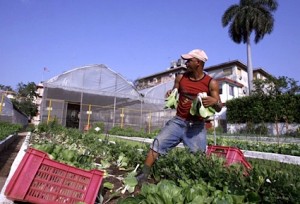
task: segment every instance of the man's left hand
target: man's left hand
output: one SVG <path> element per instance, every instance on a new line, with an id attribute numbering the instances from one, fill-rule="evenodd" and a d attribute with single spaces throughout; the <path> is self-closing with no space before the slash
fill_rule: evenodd
<path id="1" fill-rule="evenodd" d="M 218 101 L 218 100 L 213 97 L 209 96 L 201 98 L 202 100 L 202 102 L 205 108 L 215 105 Z"/>

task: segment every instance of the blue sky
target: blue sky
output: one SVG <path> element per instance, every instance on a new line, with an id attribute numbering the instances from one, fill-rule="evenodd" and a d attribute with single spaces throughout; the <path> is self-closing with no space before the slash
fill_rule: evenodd
<path id="1" fill-rule="evenodd" d="M 240 2 L 238 0 L 102 0 L 0 0 L 0 84 L 16 87 L 19 82 L 27 83 L 32 82 L 38 83 L 77 67 L 94 64 L 104 64 L 127 79 L 132 81 L 138 78 L 166 70 L 172 61 L 176 60 L 184 53 L 196 48 L 204 49 L 209 57 L 206 67 L 237 59 L 246 64 L 246 44 L 235 44 L 229 37 L 227 27 L 223 28 L 221 24 L 221 18 L 226 9 L 231 5 Z M 262 68 L 275 76 L 287 76 L 300 82 L 300 23 L 299 0 L 278 0 L 279 8 L 274 14 L 275 22 L 274 31 L 257 44 L 252 41 L 252 56 L 254 68 Z M 48 71 L 44 71 L 45 66 Z"/>

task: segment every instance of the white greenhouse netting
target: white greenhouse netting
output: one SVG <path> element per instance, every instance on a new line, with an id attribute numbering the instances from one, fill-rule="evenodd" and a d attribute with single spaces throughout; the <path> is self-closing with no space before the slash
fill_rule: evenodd
<path id="1" fill-rule="evenodd" d="M 172 89 L 174 84 L 174 81 L 172 80 L 167 82 L 159 84 L 156 86 L 145 89 L 140 91 L 141 94 L 143 94 L 145 103 L 154 104 L 159 104 L 163 109 L 163 107 L 165 103 L 165 95 L 167 91 Z"/>
<path id="2" fill-rule="evenodd" d="M 16 109 L 11 101 L 7 96 L 7 93 L 4 91 L 0 90 L 0 121 L 3 121 L 16 124 L 20 124 L 24 126 L 24 127 L 28 125 L 28 117 L 23 113 Z"/>
<path id="3" fill-rule="evenodd" d="M 7 98 L 7 96 L 5 95 L 7 95 L 5 91 L 1 91 L 0 89 L 0 111 L 1 117 L 12 117 L 13 115 L 13 109 L 14 111 L 13 105 L 9 98 Z M 3 120 L 5 120 L 4 118 Z M 7 120 L 9 120 L 8 118 Z"/>
<path id="4" fill-rule="evenodd" d="M 135 100 L 139 100 L 140 98 L 139 94 L 133 86 L 132 84 L 131 84 L 119 74 L 113 71 L 104 65 L 96 65 L 86 66 L 74 69 L 66 72 L 60 75 L 50 79 L 48 81 L 44 82 L 44 86 L 50 88 L 63 88 L 64 90 L 75 91 L 84 91 L 85 93 L 89 93 L 98 95 L 113 96 L 117 96 L 126 98 L 130 98 Z"/>
<path id="5" fill-rule="evenodd" d="M 161 128 L 166 120 L 165 115 L 165 111 L 161 102 L 155 103 L 137 91 L 131 82 L 127 81 L 124 77 L 101 64 L 102 65 L 91 65 L 73 69 L 48 80 L 43 83 L 44 91 L 40 112 L 41 112 L 41 122 L 47 122 L 55 120 L 66 127 L 78 128 L 81 130 L 89 129 L 99 122 L 104 123 L 107 130 L 114 126 L 129 127 L 137 129 L 144 129 L 150 132 L 153 130 Z"/>

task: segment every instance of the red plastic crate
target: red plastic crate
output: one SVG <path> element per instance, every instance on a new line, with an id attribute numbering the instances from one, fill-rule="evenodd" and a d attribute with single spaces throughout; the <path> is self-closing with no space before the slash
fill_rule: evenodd
<path id="1" fill-rule="evenodd" d="M 224 157 L 226 160 L 226 165 L 230 165 L 234 163 L 240 163 L 244 165 L 247 169 L 251 169 L 253 167 L 247 161 L 244 156 L 241 150 L 237 148 L 233 147 L 225 146 L 208 146 L 206 153 L 208 155 L 215 154 L 215 155 Z"/>
<path id="2" fill-rule="evenodd" d="M 99 170 L 94 170 L 88 171 L 76 168 L 50 159 L 46 153 L 32 148 L 29 148 L 23 158 L 7 186 L 5 194 L 10 200 L 44 204 L 50 204 L 66 203 L 71 204 L 81 202 L 88 204 L 94 204 L 101 184 L 103 179 L 103 172 Z"/>

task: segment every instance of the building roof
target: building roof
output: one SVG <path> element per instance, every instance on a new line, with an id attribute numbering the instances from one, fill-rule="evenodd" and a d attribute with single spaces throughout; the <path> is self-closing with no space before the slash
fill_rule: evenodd
<path id="1" fill-rule="evenodd" d="M 216 81 L 221 82 L 226 82 L 233 85 L 241 88 L 245 86 L 244 85 L 236 81 L 232 80 L 228 78 L 224 78 L 226 77 L 222 78 L 217 78 Z"/>
<path id="2" fill-rule="evenodd" d="M 234 60 L 232 61 L 226 62 L 219 64 L 207 67 L 208 68 L 204 68 L 205 71 L 208 72 L 220 69 L 221 68 L 223 68 L 233 66 L 235 65 L 246 71 L 247 71 L 247 66 L 245 64 L 238 60 Z"/>
<path id="3" fill-rule="evenodd" d="M 54 77 L 48 80 L 43 83 L 45 87 L 50 88 L 58 88 L 70 91 L 77 91 L 82 92 L 99 95 L 112 96 L 117 96 L 126 98 L 130 98 L 139 99 L 140 95 L 131 82 L 127 81 L 124 77 L 102 64 L 98 65 L 90 65 L 77 68 L 67 71 L 60 75 Z"/>
<path id="4" fill-rule="evenodd" d="M 263 76 L 268 77 L 272 77 L 272 75 L 267 72 L 262 68 L 257 68 L 253 70 L 253 73 L 261 73 Z"/>
<path id="5" fill-rule="evenodd" d="M 178 66 L 180 67 L 171 68 L 164 71 L 159 72 L 143 77 L 138 78 L 136 81 L 138 81 L 143 79 L 145 79 L 143 80 L 148 79 L 162 75 L 165 75 L 170 73 L 179 72 L 183 70 L 186 70 L 186 67 L 182 66 Z"/>

